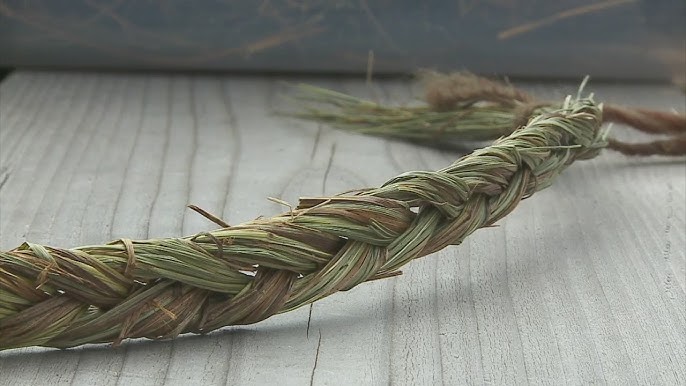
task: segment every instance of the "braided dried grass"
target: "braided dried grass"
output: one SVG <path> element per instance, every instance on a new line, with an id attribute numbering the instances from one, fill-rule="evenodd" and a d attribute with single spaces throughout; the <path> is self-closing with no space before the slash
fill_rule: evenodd
<path id="1" fill-rule="evenodd" d="M 0 349 L 37 346 L 64 348 L 89 343 L 112 342 L 115 346 L 128 338 L 168 339 L 184 333 L 205 333 L 226 326 L 254 323 L 303 306 L 340 291 L 348 290 L 363 282 L 393 276 L 408 262 L 457 243 L 479 228 L 488 227 L 512 211 L 521 200 L 550 185 L 558 174 L 576 160 L 595 157 L 607 143 L 601 128 L 602 108 L 589 98 L 567 99 L 559 108 L 543 108 L 525 126 L 435 172 L 406 172 L 375 188 L 328 197 L 301 198 L 295 209 L 271 218 L 264 218 L 187 237 L 147 240 L 117 240 L 107 244 L 66 249 L 26 243 L 13 250 L 0 253 Z"/>
<path id="2" fill-rule="evenodd" d="M 348 131 L 391 138 L 397 138 L 440 147 L 462 147 L 467 141 L 493 141 L 526 124 L 530 117 L 547 109 L 559 107 L 559 102 L 540 100 L 507 83 L 462 72 L 449 74 L 426 71 L 418 73 L 424 87 L 425 104 L 418 106 L 387 106 L 334 91 L 307 85 L 297 85 L 296 98 L 305 103 L 305 110 L 286 114 L 297 118 L 320 122 Z M 686 115 L 672 112 L 603 104 L 603 122 L 625 125 L 651 135 L 662 135 L 660 139 L 639 143 L 627 143 L 615 138 L 609 139 L 608 148 L 626 155 L 651 155 L 674 156 L 686 155 Z"/>

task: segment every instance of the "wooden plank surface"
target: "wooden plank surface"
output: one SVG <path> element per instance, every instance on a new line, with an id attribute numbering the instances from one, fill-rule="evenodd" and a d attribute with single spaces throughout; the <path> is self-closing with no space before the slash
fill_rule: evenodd
<path id="1" fill-rule="evenodd" d="M 478 231 L 464 243 L 411 263 L 400 277 L 365 284 L 302 309 L 255 324 L 166 342 L 132 341 L 116 349 L 102 344 L 67 350 L 32 348 L 0 352 L 0 385 L 187 385 L 204 385 L 553 384 L 684 384 L 686 380 L 686 167 L 683 159 L 672 163 L 660 158 L 632 159 L 608 152 L 596 159 L 575 164 L 550 188 L 525 201 L 497 227 Z M 234 223 L 284 211 L 267 196 L 295 203 L 298 197 L 377 185 L 406 170 L 441 168 L 460 154 L 345 133 L 274 116 L 269 113 L 289 106 L 279 96 L 285 91 L 279 79 L 169 75 L 87 74 L 19 71 L 0 83 L 0 249 L 11 249 L 26 240 L 64 247 L 98 243 L 121 237 L 136 238 L 188 235 L 214 226 L 184 207 L 192 202 Z M 684 110 L 684 96 L 671 86 L 590 84 L 598 100 L 655 108 Z M 382 80 L 374 94 L 387 101 L 408 102 L 415 95 L 410 83 Z M 362 81 L 321 79 L 309 81 L 363 96 L 371 94 Z M 528 84 L 538 96 L 558 97 L 576 91 L 576 84 Z M 612 132 L 625 138 L 643 138 L 618 126 Z"/>

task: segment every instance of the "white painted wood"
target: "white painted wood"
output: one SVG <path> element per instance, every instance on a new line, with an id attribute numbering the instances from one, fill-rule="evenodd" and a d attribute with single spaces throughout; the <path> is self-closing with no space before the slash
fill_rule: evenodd
<path id="1" fill-rule="evenodd" d="M 551 188 L 526 201 L 497 227 L 478 231 L 460 246 L 452 247 L 408 265 L 400 277 L 365 284 L 307 307 L 254 325 L 226 329 L 204 336 L 189 336 L 170 342 L 132 341 L 116 349 L 100 344 L 65 350 L 30 348 L 0 352 L 0 385 L 204 385 L 551 384 L 684 384 L 686 380 L 686 168 L 684 162 L 666 162 L 661 158 L 631 159 L 608 152 L 598 158 L 573 165 Z M 455 160 L 456 153 L 345 133 L 272 115 L 273 111 L 293 106 L 278 97 L 284 91 L 279 79 L 199 76 L 58 73 L 18 71 L 0 83 L 0 248 L 11 249 L 25 240 L 62 246 L 98 243 L 120 237 L 139 238 L 192 234 L 213 225 L 184 207 L 192 203 L 223 216 L 229 224 L 284 210 L 265 197 L 279 197 L 294 204 L 300 195 L 328 194 L 378 184 L 407 169 L 437 169 Z M 684 111 L 684 96 L 668 86 L 590 84 L 598 100 Z M 402 81 L 381 81 L 372 93 L 360 80 L 308 80 L 360 95 L 398 102 L 411 101 L 413 87 Z M 539 96 L 557 97 L 576 90 L 573 84 L 528 85 Z M 612 134 L 637 139 L 644 137 L 618 126 Z"/>

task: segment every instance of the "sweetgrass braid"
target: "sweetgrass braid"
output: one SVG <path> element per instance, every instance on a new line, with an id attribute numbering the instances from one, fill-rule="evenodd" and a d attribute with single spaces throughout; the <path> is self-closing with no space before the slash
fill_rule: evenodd
<path id="1" fill-rule="evenodd" d="M 462 72 L 445 74 L 424 71 L 418 74 L 418 78 L 424 85 L 424 105 L 412 106 L 394 106 L 381 104 L 324 88 L 303 84 L 295 86 L 294 99 L 304 105 L 297 112 L 283 112 L 283 115 L 324 124 L 347 131 L 389 138 L 395 138 L 440 148 L 463 148 L 467 141 L 492 141 L 526 124 L 530 117 L 545 108 L 558 105 L 557 101 L 541 100 L 505 82 Z M 617 138 L 608 138 L 607 148 L 630 156 L 681 156 L 686 155 L 686 115 L 671 111 L 663 111 L 608 104 L 603 104 L 603 123 L 617 123 L 660 138 L 644 142 L 625 142 Z"/>
<path id="2" fill-rule="evenodd" d="M 601 130 L 602 107 L 589 98 L 568 98 L 561 107 L 544 109 L 524 126 L 488 146 L 463 157 L 444 169 L 432 172 L 406 172 L 378 187 L 329 197 L 302 198 L 297 208 L 282 214 L 187 237 L 135 241 L 122 239 L 101 245 L 65 249 L 26 243 L 11 251 L 0 252 L 0 350 L 28 346 L 71 347 L 87 343 L 112 342 L 117 345 L 124 339 L 142 337 L 154 339 L 172 338 L 182 333 L 204 333 L 225 326 L 255 323 L 278 313 L 286 312 L 371 280 L 397 275 L 399 268 L 412 260 L 460 242 L 477 229 L 491 225 L 512 211 L 521 200 L 550 185 L 558 174 L 577 159 L 594 158 L 607 143 Z"/>

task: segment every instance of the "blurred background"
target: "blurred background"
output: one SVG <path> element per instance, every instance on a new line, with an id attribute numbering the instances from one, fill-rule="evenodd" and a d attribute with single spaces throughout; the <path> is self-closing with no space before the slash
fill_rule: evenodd
<path id="1" fill-rule="evenodd" d="M 336 73 L 361 74 L 366 72 L 371 51 L 375 75 L 411 73 L 419 68 L 442 70 L 464 69 L 483 74 L 497 74 L 523 78 L 579 78 L 587 73 L 597 79 L 621 79 L 683 82 L 686 63 L 686 1 L 682 0 L 480 0 L 426 1 L 396 0 L 202 0 L 1 0 L 0 5 L 0 65 L 5 71 L 19 67 L 148 70 L 234 71 L 282 73 Z"/>

